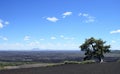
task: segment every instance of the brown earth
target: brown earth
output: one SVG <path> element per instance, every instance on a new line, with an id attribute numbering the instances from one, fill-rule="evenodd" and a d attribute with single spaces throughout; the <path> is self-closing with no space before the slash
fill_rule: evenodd
<path id="1" fill-rule="evenodd" d="M 29 68 L 14 69 L 8 70 L 2 70 L 1 69 L 0 74 L 120 74 L 120 63 L 99 63 L 99 64 L 97 63 L 95 64 L 67 64 L 55 66 L 47 67 L 43 67 Z"/>

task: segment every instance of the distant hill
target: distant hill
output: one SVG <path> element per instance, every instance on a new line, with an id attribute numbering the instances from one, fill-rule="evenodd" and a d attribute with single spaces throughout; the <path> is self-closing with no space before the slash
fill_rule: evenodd
<path id="1" fill-rule="evenodd" d="M 120 50 L 112 50 L 111 53 L 120 54 Z"/>

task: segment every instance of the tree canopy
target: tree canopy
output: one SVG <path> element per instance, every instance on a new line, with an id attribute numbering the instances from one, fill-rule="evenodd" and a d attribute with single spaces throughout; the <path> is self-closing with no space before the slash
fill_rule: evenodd
<path id="1" fill-rule="evenodd" d="M 105 45 L 106 43 L 106 41 L 104 41 L 101 39 L 96 39 L 92 37 L 90 38 L 85 40 L 85 41 L 80 47 L 81 51 L 84 51 L 85 53 L 84 61 L 85 60 L 89 60 L 93 58 L 97 58 L 100 62 L 103 62 L 104 54 L 105 53 L 110 52 L 110 48 L 109 50 L 110 46 L 111 45 Z"/>

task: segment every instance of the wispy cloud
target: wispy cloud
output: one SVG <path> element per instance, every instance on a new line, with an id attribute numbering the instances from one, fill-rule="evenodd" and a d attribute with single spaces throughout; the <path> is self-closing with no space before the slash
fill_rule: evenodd
<path id="1" fill-rule="evenodd" d="M 5 40 L 3 41 L 7 41 L 9 39 L 7 37 L 1 36 L 0 35 L 0 39 Z"/>
<path id="2" fill-rule="evenodd" d="M 9 25 L 9 22 L 7 21 L 3 21 L 1 18 L 0 21 L 0 29 L 1 29 L 7 25 Z"/>
<path id="3" fill-rule="evenodd" d="M 85 13 L 84 13 L 82 14 L 84 17 L 88 17 L 90 15 Z"/>
<path id="4" fill-rule="evenodd" d="M 27 45 L 32 46 L 37 46 L 41 43 L 40 42 L 36 40 L 31 42 Z"/>
<path id="5" fill-rule="evenodd" d="M 59 19 L 55 17 L 47 17 L 46 19 L 49 21 L 53 22 L 57 22 Z"/>
<path id="6" fill-rule="evenodd" d="M 66 37 L 62 35 L 60 35 L 61 38 L 67 40 L 74 40 L 76 38 L 72 37 Z"/>
<path id="7" fill-rule="evenodd" d="M 62 14 L 63 16 L 64 19 L 67 15 L 68 16 L 72 15 L 72 12 L 68 12 L 70 11 L 66 12 Z"/>
<path id="8" fill-rule="evenodd" d="M 0 29 L 3 28 L 3 25 L 0 21 Z"/>
<path id="9" fill-rule="evenodd" d="M 9 21 L 5 21 L 4 23 L 5 25 L 9 25 Z"/>
<path id="10" fill-rule="evenodd" d="M 87 23 L 95 22 L 95 17 L 91 16 L 87 17 L 88 18 L 84 21 Z"/>
<path id="11" fill-rule="evenodd" d="M 30 40 L 30 36 L 25 36 L 24 39 L 24 41 L 26 41 Z"/>
<path id="12" fill-rule="evenodd" d="M 74 37 L 64 37 L 65 40 L 74 40 Z"/>
<path id="13" fill-rule="evenodd" d="M 80 13 L 77 15 L 85 18 L 84 22 L 89 23 L 95 22 L 95 17 L 90 15 L 86 13 Z"/>
<path id="14" fill-rule="evenodd" d="M 116 43 L 116 41 L 114 40 L 112 40 L 111 43 Z"/>
<path id="15" fill-rule="evenodd" d="M 82 13 L 79 13 L 78 16 L 82 16 Z"/>
<path id="16" fill-rule="evenodd" d="M 49 39 L 55 40 L 57 38 L 53 36 Z"/>
<path id="17" fill-rule="evenodd" d="M 62 38 L 64 38 L 64 36 L 62 35 L 59 36 Z"/>
<path id="18" fill-rule="evenodd" d="M 110 34 L 120 33 L 120 29 L 112 31 L 111 30 Z"/>
<path id="19" fill-rule="evenodd" d="M 41 38 L 40 40 L 42 41 L 46 39 Z"/>

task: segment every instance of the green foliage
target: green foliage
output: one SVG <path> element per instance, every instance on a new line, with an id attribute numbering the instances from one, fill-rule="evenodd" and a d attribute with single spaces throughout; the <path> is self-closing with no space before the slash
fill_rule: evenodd
<path id="1" fill-rule="evenodd" d="M 110 49 L 110 45 L 105 45 L 106 41 L 104 41 L 101 39 L 96 39 L 92 37 L 90 38 L 85 40 L 85 41 L 80 47 L 81 51 L 84 51 L 86 56 L 85 56 L 84 60 L 89 60 L 93 58 L 98 58 L 99 60 L 100 62 L 103 57 L 104 59 L 104 53 L 110 52 L 109 47 Z"/>
<path id="2" fill-rule="evenodd" d="M 85 61 L 80 62 L 76 61 L 64 61 L 64 64 L 91 64 L 96 62 L 93 60 L 87 60 Z"/>
<path id="3" fill-rule="evenodd" d="M 80 64 L 82 62 L 72 61 L 64 61 L 64 64 Z"/>
<path id="4" fill-rule="evenodd" d="M 120 60 L 116 61 L 119 63 L 120 63 Z"/>
<path id="5" fill-rule="evenodd" d="M 81 64 L 91 64 L 96 62 L 93 60 L 85 60 L 87 61 L 82 61 Z"/>

